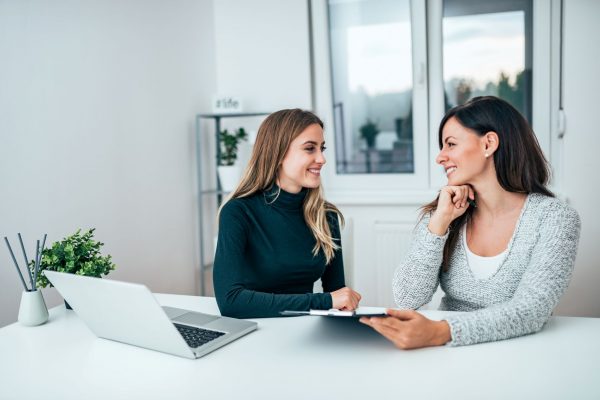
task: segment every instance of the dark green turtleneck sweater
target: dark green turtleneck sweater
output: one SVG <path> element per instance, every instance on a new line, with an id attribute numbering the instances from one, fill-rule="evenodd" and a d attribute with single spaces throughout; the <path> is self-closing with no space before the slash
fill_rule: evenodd
<path id="1" fill-rule="evenodd" d="M 345 286 L 341 248 L 336 251 L 334 259 L 327 266 L 322 251 L 315 257 L 312 252 L 315 240 L 303 217 L 302 205 L 307 192 L 306 188 L 296 195 L 282 190 L 275 201 L 276 188 L 272 191 L 259 193 L 249 197 L 232 199 L 226 203 L 220 213 L 218 241 L 214 264 L 213 280 L 216 299 L 222 315 L 239 318 L 279 317 L 282 310 L 328 309 L 333 306 L 330 293 Z M 338 218 L 333 212 L 327 215 L 333 238 L 341 245 Z M 313 293 L 313 285 L 321 277 L 324 293 Z"/>

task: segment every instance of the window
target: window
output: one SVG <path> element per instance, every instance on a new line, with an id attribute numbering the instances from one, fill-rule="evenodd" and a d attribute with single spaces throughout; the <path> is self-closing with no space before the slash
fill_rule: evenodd
<path id="1" fill-rule="evenodd" d="M 345 1 L 329 0 L 328 4 L 330 47 L 335 115 L 337 170 L 339 174 L 364 173 L 414 173 L 412 113 L 412 58 L 410 0 L 383 1 L 379 0 Z"/>
<path id="2" fill-rule="evenodd" d="M 445 109 L 465 102 L 474 96 L 491 95 L 500 97 L 510 102 L 531 122 L 532 26 L 532 0 L 518 0 L 485 2 L 469 0 L 445 0 L 443 4 L 443 74 L 445 93 Z"/>

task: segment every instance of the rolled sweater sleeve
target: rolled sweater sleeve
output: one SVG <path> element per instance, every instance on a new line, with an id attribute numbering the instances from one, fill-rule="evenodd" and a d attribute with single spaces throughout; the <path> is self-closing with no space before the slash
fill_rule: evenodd
<path id="1" fill-rule="evenodd" d="M 455 346 L 500 340 L 521 336 L 539 331 L 547 321 L 570 281 L 577 251 L 581 224 L 579 216 L 576 211 L 567 206 L 549 213 L 541 225 L 540 236 L 531 256 L 531 260 L 511 300 L 483 309 L 471 312 L 463 313 L 446 318 L 451 330 L 452 341 L 448 344 Z"/>
<path id="2" fill-rule="evenodd" d="M 427 216 L 420 221 L 415 229 L 409 250 L 403 261 L 395 271 L 393 282 L 393 291 L 395 302 L 400 309 L 416 309 L 428 303 L 432 298 L 439 284 L 439 275 L 442 262 L 444 246 L 448 237 L 448 231 L 443 237 L 432 233 L 428 230 L 429 217 Z"/>
<path id="3" fill-rule="evenodd" d="M 213 272 L 213 281 L 216 300 L 222 315 L 237 318 L 247 318 L 280 317 L 280 311 L 291 310 L 327 309 L 332 307 L 331 295 L 327 293 L 283 294 L 266 293 L 248 289 L 245 285 L 245 273 L 249 267 L 246 263 L 244 255 L 249 238 L 249 218 L 243 208 L 233 202 L 228 202 L 221 211 L 219 219 L 219 232 Z"/>

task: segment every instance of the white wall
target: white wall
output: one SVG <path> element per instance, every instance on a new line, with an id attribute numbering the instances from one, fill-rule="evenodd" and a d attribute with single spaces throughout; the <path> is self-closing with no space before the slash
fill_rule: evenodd
<path id="1" fill-rule="evenodd" d="M 243 112 L 272 112 L 286 108 L 295 108 L 312 109 L 308 9 L 307 0 L 214 0 L 214 24 L 216 63 L 216 91 L 221 95 L 235 96 L 243 100 Z M 255 118 L 227 119 L 223 120 L 223 127 L 235 129 L 242 126 L 251 131 L 256 131 L 264 116 Z M 240 164 L 245 165 L 252 149 L 247 145 L 241 149 Z"/>
<path id="2" fill-rule="evenodd" d="M 284 108 L 311 108 L 311 95 L 308 9 L 307 0 L 215 0 L 214 5 L 217 75 L 217 89 L 221 94 L 241 96 L 246 111 L 274 111 Z"/>
<path id="3" fill-rule="evenodd" d="M 8 236 L 15 245 L 17 232 L 23 232 L 32 255 L 36 238 L 48 232 L 50 242 L 57 240 L 81 228 L 97 227 L 96 237 L 105 243 L 104 252 L 112 255 L 117 266 L 112 278 L 146 283 L 153 291 L 192 294 L 197 290 L 197 251 L 193 117 L 198 112 L 206 112 L 215 89 L 215 62 L 212 0 L 188 0 L 72 1 L 14 0 L 0 3 L 0 237 Z M 20 296 L 20 283 L 3 243 L 0 249 L 0 327 L 16 320 Z M 44 292 L 50 306 L 60 301 L 53 289 Z"/>
<path id="4" fill-rule="evenodd" d="M 562 183 L 565 194 L 574 208 L 578 210 L 582 221 L 582 229 L 575 271 L 571 284 L 557 310 L 557 314 L 600 317 L 600 249 L 598 243 L 600 236 L 600 216 L 598 202 L 600 195 L 599 180 L 597 175 L 598 161 L 598 95 L 600 91 L 600 47 L 596 44 L 600 36 L 600 26 L 597 21 L 600 14 L 600 2 L 593 0 L 563 0 L 564 8 L 563 64 L 563 105 L 566 116 L 566 133 L 563 140 Z"/>

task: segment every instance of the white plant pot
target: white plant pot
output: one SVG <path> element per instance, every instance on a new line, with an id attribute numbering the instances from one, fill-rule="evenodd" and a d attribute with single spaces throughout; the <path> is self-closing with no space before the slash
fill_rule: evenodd
<path id="1" fill-rule="evenodd" d="M 234 190 L 239 182 L 241 175 L 241 168 L 236 165 L 231 166 L 218 166 L 218 170 L 219 180 L 221 185 L 221 189 L 225 191 L 230 192 Z"/>
<path id="2" fill-rule="evenodd" d="M 49 316 L 47 308 L 40 289 L 35 291 L 23 291 L 18 316 L 18 320 L 22 325 L 29 326 L 34 326 L 42 324 L 47 321 Z"/>

